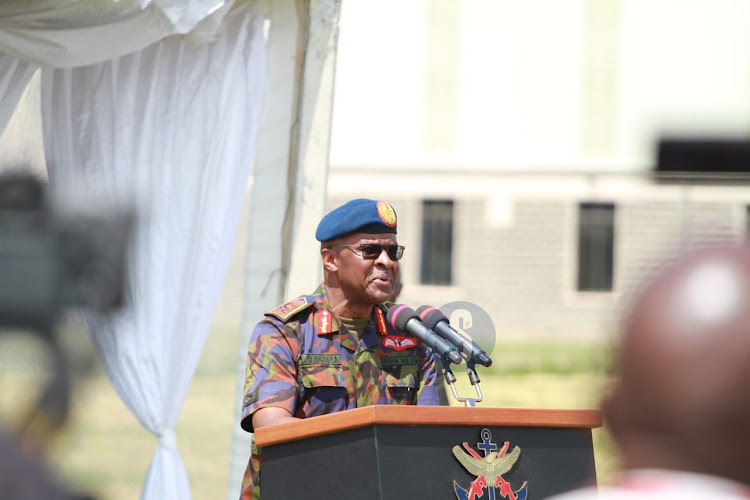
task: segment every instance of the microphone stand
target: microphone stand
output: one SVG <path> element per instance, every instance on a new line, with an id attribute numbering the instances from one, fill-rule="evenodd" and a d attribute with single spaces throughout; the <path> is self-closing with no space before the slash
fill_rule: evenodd
<path id="1" fill-rule="evenodd" d="M 457 379 L 451 370 L 449 364 L 444 365 L 443 371 L 444 375 L 450 386 L 453 395 L 455 399 L 461 402 L 464 402 L 466 407 L 475 407 L 477 403 L 483 401 L 483 396 L 479 384 L 480 380 L 478 375 L 475 370 L 475 363 L 467 360 L 466 369 L 467 374 L 472 385 L 474 386 L 477 396 L 476 398 L 467 397 L 463 397 L 458 394 L 455 384 Z"/>

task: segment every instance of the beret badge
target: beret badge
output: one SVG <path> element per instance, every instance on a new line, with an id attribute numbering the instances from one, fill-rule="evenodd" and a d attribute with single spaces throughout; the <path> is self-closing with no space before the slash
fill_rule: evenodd
<path id="1" fill-rule="evenodd" d="M 379 201 L 377 204 L 377 211 L 380 218 L 388 227 L 396 227 L 396 215 L 394 210 L 390 204 L 384 201 Z"/>

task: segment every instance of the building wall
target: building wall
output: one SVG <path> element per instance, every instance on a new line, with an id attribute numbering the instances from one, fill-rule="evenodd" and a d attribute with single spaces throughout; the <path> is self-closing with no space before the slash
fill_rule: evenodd
<path id="1" fill-rule="evenodd" d="M 750 123 L 750 3 L 745 0 L 659 0 L 525 0 L 381 0 L 377 2 L 346 2 L 342 4 L 331 148 L 331 165 L 347 166 L 362 165 L 491 165 L 495 170 L 566 169 L 572 164 L 602 170 L 643 171 L 651 155 L 654 140 L 663 134 L 713 134 L 746 136 Z"/>
<path id="2" fill-rule="evenodd" d="M 746 138 L 750 127 L 750 3 L 744 0 L 662 0 L 656 3 L 643 0 L 532 0 L 521 2 L 510 0 L 386 0 L 379 2 L 345 2 L 342 7 L 328 185 L 328 209 L 352 197 L 366 196 L 391 200 L 399 215 L 399 240 L 406 245 L 403 301 L 415 306 L 461 300 L 476 302 L 490 313 L 500 336 L 597 337 L 614 331 L 617 315 L 631 293 L 665 252 L 691 243 L 693 233 L 740 240 L 745 232 L 750 184 L 668 184 L 649 181 L 656 141 L 666 136 L 685 136 Z M 613 291 L 606 292 L 577 291 L 578 205 L 582 202 L 615 203 Z M 454 282 L 449 286 L 424 286 L 419 283 L 421 203 L 425 199 L 454 199 Z"/>
<path id="3" fill-rule="evenodd" d="M 363 173 L 332 168 L 329 182 L 328 211 L 354 197 L 385 199 L 394 205 L 399 218 L 399 242 L 407 247 L 402 265 L 404 291 L 398 301 L 416 308 L 423 304 L 439 306 L 455 301 L 471 301 L 490 313 L 498 336 L 502 338 L 554 338 L 577 339 L 606 338 L 615 333 L 619 314 L 634 290 L 659 262 L 677 250 L 698 244 L 706 239 L 743 240 L 746 224 L 746 207 L 750 202 L 750 185 L 708 186 L 659 185 L 639 176 L 543 175 L 518 177 L 499 173 L 482 175 L 473 191 L 459 189 L 467 178 L 457 171 L 454 182 L 443 179 L 440 184 L 457 186 L 452 194 L 439 190 L 418 190 L 408 174 L 389 173 L 387 183 L 380 182 L 378 173 L 370 173 L 372 181 L 353 190 L 351 179 L 360 179 Z M 594 200 L 615 204 L 614 276 L 613 289 L 608 292 L 581 292 L 577 290 L 578 204 Z M 454 199 L 453 282 L 448 286 L 427 286 L 420 284 L 422 202 L 426 199 Z M 494 184 L 513 186 L 501 196 L 481 188 Z M 410 193 L 402 186 L 412 186 Z"/>

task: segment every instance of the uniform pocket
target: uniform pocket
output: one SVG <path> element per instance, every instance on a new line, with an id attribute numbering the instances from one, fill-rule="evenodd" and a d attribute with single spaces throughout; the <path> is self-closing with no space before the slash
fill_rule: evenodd
<path id="1" fill-rule="evenodd" d="M 308 366 L 299 366 L 299 373 L 301 382 L 304 387 L 310 389 L 321 387 L 345 387 L 345 380 L 343 370 L 341 366 L 332 366 L 310 365 Z"/>
<path id="2" fill-rule="evenodd" d="M 416 397 L 417 389 L 417 367 L 410 365 L 404 365 L 395 370 L 385 373 L 386 383 L 390 395 L 394 403 L 401 404 L 413 404 Z"/>
<path id="3" fill-rule="evenodd" d="M 306 410 L 316 414 L 328 413 L 341 410 L 345 408 L 347 397 L 344 372 L 340 365 L 327 366 L 315 365 L 299 366 L 300 381 L 303 387 L 302 396 L 306 403 Z"/>

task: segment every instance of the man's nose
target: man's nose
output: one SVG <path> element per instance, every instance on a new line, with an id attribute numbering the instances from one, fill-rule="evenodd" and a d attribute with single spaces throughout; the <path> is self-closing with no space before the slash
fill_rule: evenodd
<path id="1" fill-rule="evenodd" d="M 391 266 L 392 266 L 395 261 L 391 259 L 386 250 L 386 248 L 383 248 L 375 261 L 376 264 L 380 264 L 386 266 L 386 267 Z"/>

